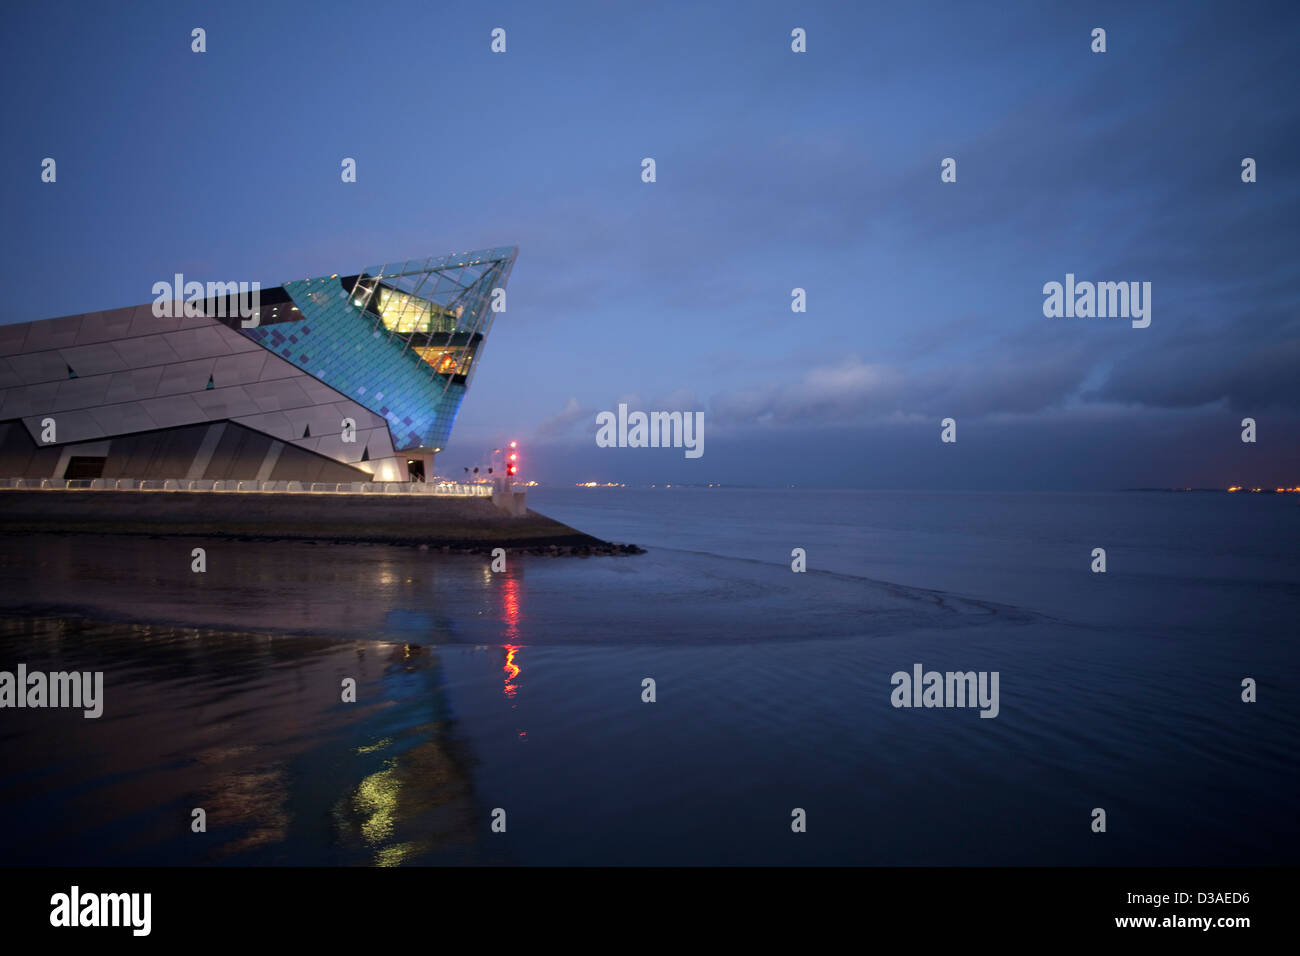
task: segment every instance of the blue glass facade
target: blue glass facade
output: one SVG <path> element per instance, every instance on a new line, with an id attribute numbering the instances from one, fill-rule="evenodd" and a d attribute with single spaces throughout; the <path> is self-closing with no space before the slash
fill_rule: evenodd
<path id="1" fill-rule="evenodd" d="M 395 449 L 436 451 L 445 448 L 493 315 L 493 299 L 501 297 L 516 251 L 510 248 L 369 268 L 347 281 L 335 276 L 284 283 L 283 288 L 293 303 L 259 315 L 260 326 L 239 331 L 277 355 L 386 420 Z"/>

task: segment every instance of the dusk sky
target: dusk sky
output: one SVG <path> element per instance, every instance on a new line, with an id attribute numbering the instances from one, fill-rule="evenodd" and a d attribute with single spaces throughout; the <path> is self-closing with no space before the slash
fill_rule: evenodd
<path id="1" fill-rule="evenodd" d="M 0 192 L 6 286 L 0 322 L 17 322 L 149 302 L 153 283 L 172 278 L 280 282 L 476 248 L 518 245 L 505 314 L 498 316 L 439 470 L 450 474 L 509 437 L 524 445 L 526 479 L 901 488 L 1046 489 L 1300 484 L 1300 100 L 1300 6 L 1293 3 L 922 5 L 747 3 L 321 3 L 310 16 L 269 3 L 53 4 L 8 9 L 1 72 L 10 94 Z M 703 410 L 705 451 L 596 448 L 596 414 L 622 402 L 637 410 Z M 1070 274 L 1088 281 L 1151 282 L 1151 326 L 1134 329 L 1126 318 L 1045 318 L 1043 285 Z M 958 443 L 940 443 L 940 419 L 957 419 Z M 1240 420 L 1257 419 L 1258 443 L 1242 444 Z M 356 158 L 357 183 L 340 181 L 342 158 Z M 507 30 L 507 53 L 489 51 L 494 27 Z M 192 28 L 206 29 L 207 53 L 191 53 Z M 807 30 L 807 53 L 791 52 L 792 28 Z M 57 183 L 41 182 L 42 158 L 57 160 Z M 956 158 L 957 182 L 939 181 L 943 158 Z M 1106 29 L 1106 53 L 1090 51 L 1092 28 Z M 807 313 L 791 312 L 793 288 L 807 290 Z M 1242 158 L 1256 160 L 1258 182 L 1242 183 Z M 655 159 L 657 182 L 642 183 L 642 158 Z"/>

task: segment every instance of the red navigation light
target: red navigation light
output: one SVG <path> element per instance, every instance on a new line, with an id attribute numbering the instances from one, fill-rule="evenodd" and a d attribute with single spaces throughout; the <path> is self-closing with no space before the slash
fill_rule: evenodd
<path id="1" fill-rule="evenodd" d="M 517 447 L 517 442 L 515 441 L 511 441 L 509 446 L 513 449 Z"/>

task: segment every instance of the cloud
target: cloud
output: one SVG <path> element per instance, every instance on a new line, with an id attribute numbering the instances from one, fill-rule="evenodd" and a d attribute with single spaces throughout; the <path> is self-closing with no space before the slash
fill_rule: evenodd
<path id="1" fill-rule="evenodd" d="M 908 372 L 889 365 L 868 363 L 856 356 L 807 370 L 797 381 L 781 382 L 714 395 L 710 408 L 717 424 L 724 426 L 804 424 L 809 426 L 906 420 L 947 416 L 966 417 L 1032 413 L 1064 404 L 1079 389 L 1092 368 L 1096 353 L 1093 345 L 1080 343 L 1048 352 L 1025 344 L 1013 347 L 1000 342 L 977 352 L 968 352 L 958 361 Z"/>
<path id="2" fill-rule="evenodd" d="M 597 411 L 581 404 L 576 397 L 571 396 L 559 412 L 541 422 L 536 428 L 536 434 L 542 438 L 559 438 L 571 432 L 574 425 L 586 419 L 590 420 L 594 424 L 594 418 Z"/>
<path id="3" fill-rule="evenodd" d="M 1116 364 L 1102 386 L 1084 396 L 1090 400 L 1124 402 L 1157 408 L 1193 408 L 1224 401 L 1233 409 L 1245 411 L 1273 408 L 1300 409 L 1300 386 L 1297 371 L 1300 367 L 1300 335 L 1262 345 L 1222 338 L 1177 344 L 1157 354 L 1135 354 Z"/>
<path id="4" fill-rule="evenodd" d="M 715 395 L 711 402 L 711 413 L 720 425 L 785 424 L 804 422 L 826 423 L 852 420 L 867 410 L 881 410 L 892 401 L 900 384 L 899 373 L 887 367 L 865 363 L 858 357 L 852 356 L 832 365 L 811 368 L 795 381 L 784 381 L 789 375 L 782 367 L 773 368 L 773 382 L 748 389 Z"/>

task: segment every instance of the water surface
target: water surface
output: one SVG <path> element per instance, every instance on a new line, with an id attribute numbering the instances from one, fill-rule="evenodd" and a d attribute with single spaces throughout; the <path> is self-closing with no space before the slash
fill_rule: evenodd
<path id="1" fill-rule="evenodd" d="M 1293 637 L 1300 604 L 1297 501 L 1280 496 L 1159 495 L 951 495 L 697 489 L 576 489 L 533 493 L 529 505 L 592 534 L 649 546 L 646 556 L 589 559 L 511 558 L 506 573 L 491 574 L 486 559 L 387 547 L 213 541 L 205 575 L 190 571 L 191 539 L 0 538 L 0 668 L 104 670 L 106 704 L 99 721 L 65 711 L 1 710 L 0 860 L 9 863 L 559 864 L 796 863 L 871 864 L 1188 864 L 1296 862 L 1300 669 Z M 1002 700 L 996 720 L 969 709 L 893 709 L 889 675 L 916 662 L 937 670 L 998 670 Z M 1095 546 L 1107 547 L 1108 574 L 1087 571 Z M 1259 703 L 1240 702 L 1241 677 L 1259 681 Z M 810 573 L 790 572 L 791 548 L 807 549 Z M 1108 833 L 1090 832 L 1091 808 L 1107 809 Z M 208 810 L 208 833 L 190 832 L 192 808 Z M 794 807 L 808 812 L 808 833 L 789 831 Z M 357 680 L 357 703 L 339 701 L 344 677 Z M 657 702 L 641 702 L 644 677 L 656 680 Z M 494 809 L 506 810 L 507 832 L 491 831 Z"/>

